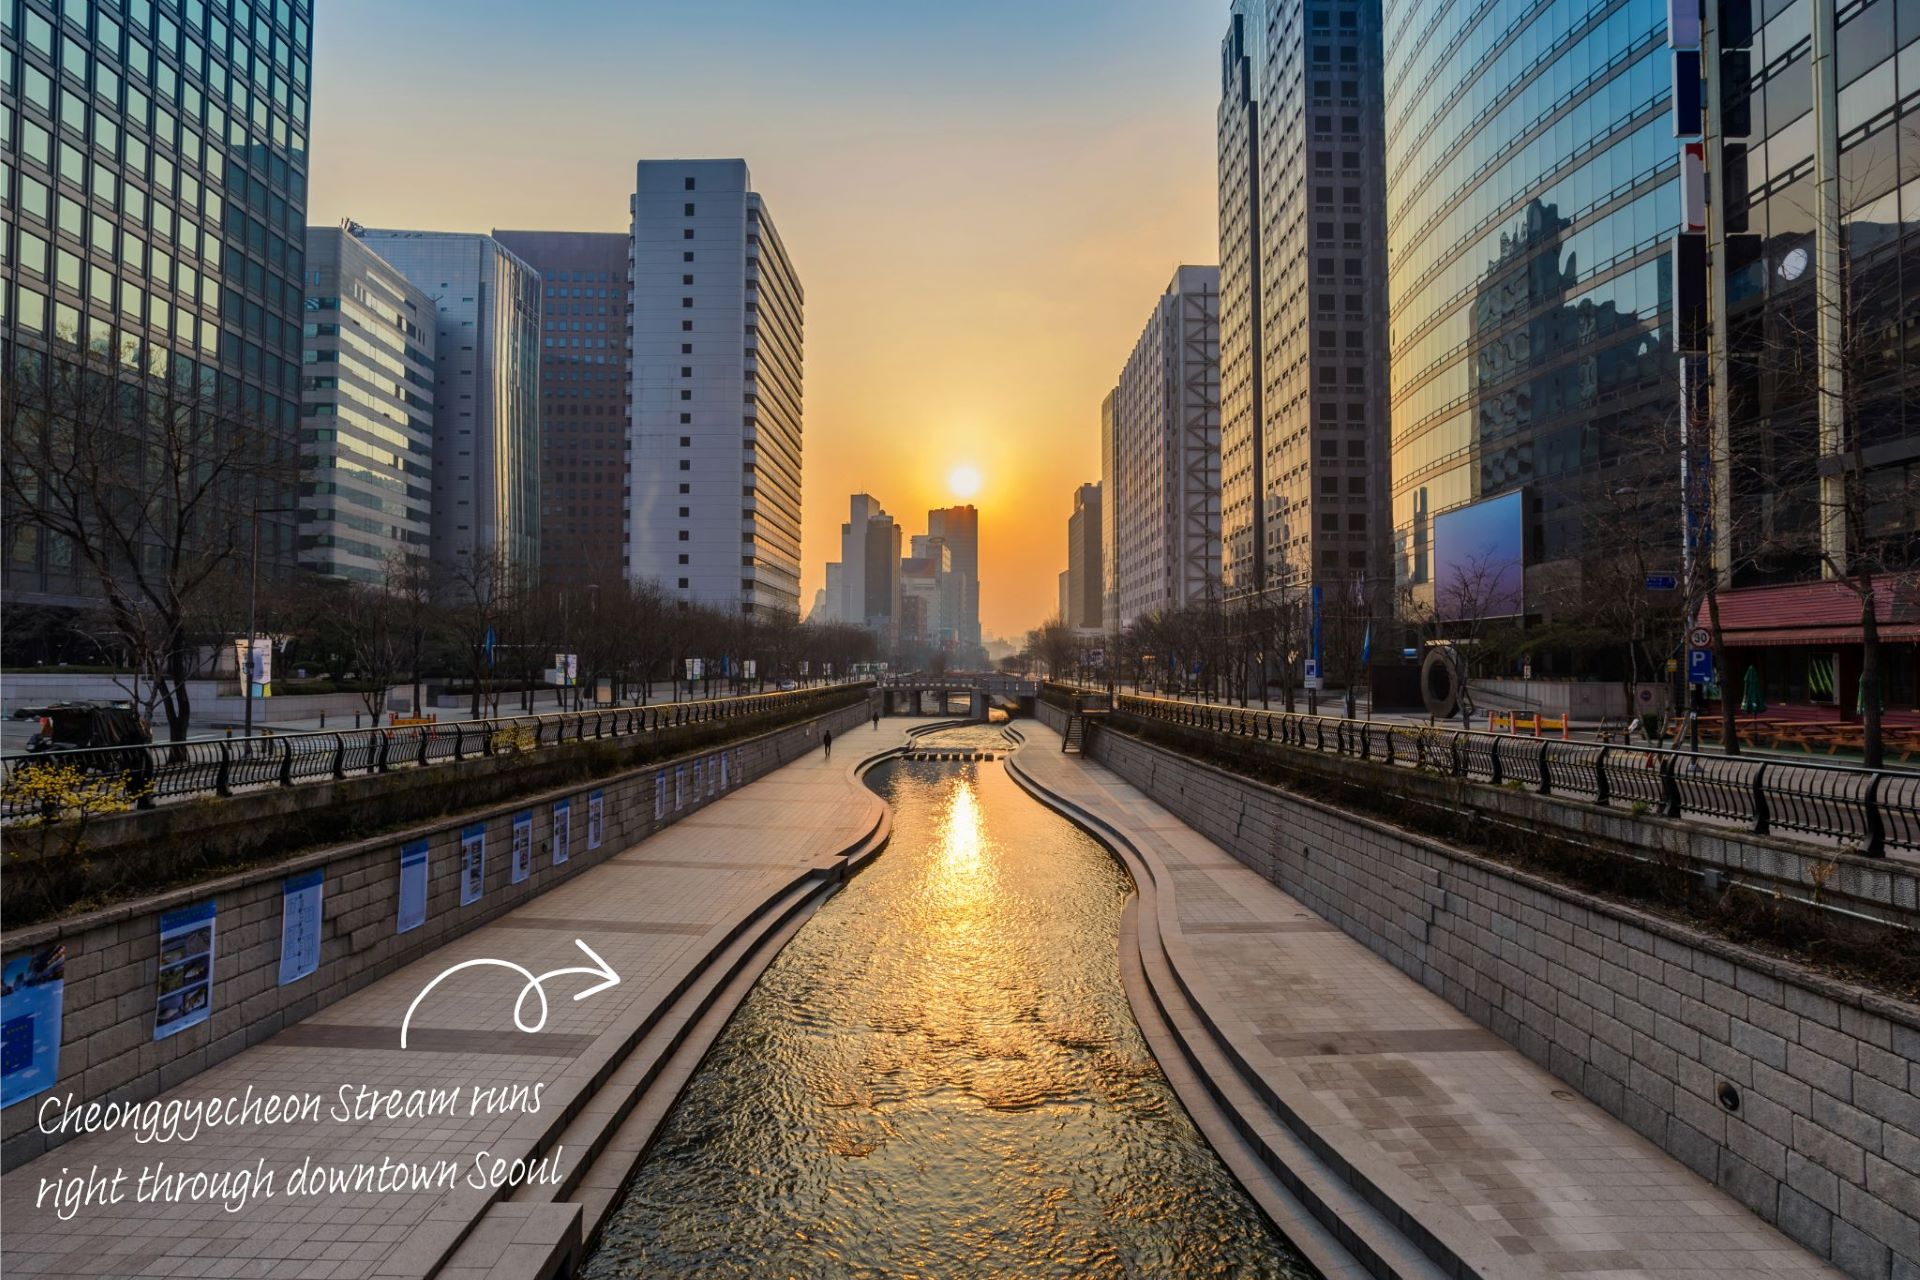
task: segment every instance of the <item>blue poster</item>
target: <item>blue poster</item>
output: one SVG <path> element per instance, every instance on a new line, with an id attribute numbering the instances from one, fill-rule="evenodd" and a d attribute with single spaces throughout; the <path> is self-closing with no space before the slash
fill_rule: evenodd
<path id="1" fill-rule="evenodd" d="M 720 768 L 720 777 L 719 784 L 722 791 L 727 790 L 730 784 L 729 753 L 724 752 L 719 756 Z"/>
<path id="2" fill-rule="evenodd" d="M 555 802 L 552 811 L 552 862 L 555 867 L 566 862 L 570 856 L 571 830 L 571 812 L 570 797 Z"/>
<path id="3" fill-rule="evenodd" d="M 686 766 L 679 766 L 675 768 L 674 789 L 674 808 L 676 812 L 684 808 L 685 796 Z"/>
<path id="4" fill-rule="evenodd" d="M 484 894 L 485 880 L 485 853 L 486 831 L 484 823 L 463 827 L 461 837 L 462 859 L 462 874 L 461 905 L 468 905 L 478 900 Z"/>
<path id="5" fill-rule="evenodd" d="M 530 809 L 514 815 L 511 826 L 510 863 L 510 882 L 514 884 L 522 883 L 530 877 L 532 865 L 532 835 L 533 815 Z"/>
<path id="6" fill-rule="evenodd" d="M 659 772 L 655 778 L 654 815 L 656 822 L 664 818 L 666 807 L 666 776 L 664 772 Z"/>
<path id="7" fill-rule="evenodd" d="M 302 875 L 288 878 L 283 883 L 283 921 L 279 978 L 279 985 L 289 984 L 315 972 L 319 962 L 321 937 L 324 871 L 317 868 Z"/>
<path id="8" fill-rule="evenodd" d="M 403 845 L 401 851 L 396 934 L 404 933 L 423 925 L 426 916 L 429 876 L 429 841 L 423 838 Z"/>
<path id="9" fill-rule="evenodd" d="M 155 1039 L 163 1039 L 208 1020 L 211 1015 L 216 901 L 208 901 L 161 915 L 159 923 L 159 968 L 157 977 Z"/>
<path id="10" fill-rule="evenodd" d="M 0 1107 L 9 1106 L 51 1088 L 57 1082 L 64 986 L 65 944 L 55 944 L 35 952 L 24 953 L 8 960 L 0 974 Z"/>

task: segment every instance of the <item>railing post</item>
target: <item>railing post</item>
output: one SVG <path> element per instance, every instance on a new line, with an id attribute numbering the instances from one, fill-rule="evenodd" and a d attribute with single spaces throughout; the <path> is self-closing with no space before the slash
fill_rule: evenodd
<path id="1" fill-rule="evenodd" d="M 336 733 L 334 737 L 335 745 L 335 752 L 332 772 L 335 779 L 343 779 L 345 775 L 345 755 L 346 751 L 343 735 Z"/>
<path id="2" fill-rule="evenodd" d="M 391 741 L 391 734 L 386 731 L 377 731 L 378 747 L 377 763 L 370 760 L 370 767 L 381 774 L 389 771 L 389 752 Z"/>
<path id="3" fill-rule="evenodd" d="M 1879 806 L 1878 794 L 1882 775 L 1876 771 L 1870 777 L 1865 797 L 1866 845 L 1862 853 L 1870 857 L 1884 857 L 1886 838 L 1884 822 Z"/>
<path id="4" fill-rule="evenodd" d="M 220 755 L 215 784 L 216 795 L 223 796 L 231 796 L 231 754 L 229 741 L 223 739 L 217 743 Z"/>
<path id="5" fill-rule="evenodd" d="M 1765 835 L 1769 832 L 1770 822 L 1770 812 L 1763 780 L 1766 767 L 1764 763 L 1756 767 L 1753 777 L 1752 786 L 1753 830 L 1755 834 Z"/>
<path id="6" fill-rule="evenodd" d="M 1543 738 L 1540 743 L 1539 752 L 1539 771 L 1540 775 L 1539 794 L 1546 795 L 1551 793 L 1551 782 L 1549 764 L 1549 749 L 1551 740 Z"/>
<path id="7" fill-rule="evenodd" d="M 1500 747 L 1503 739 L 1498 735 L 1493 735 L 1490 741 L 1490 749 L 1489 754 L 1491 763 L 1489 781 L 1494 785 L 1500 785 L 1503 780 L 1503 774 L 1500 756 Z"/>
<path id="8" fill-rule="evenodd" d="M 1370 727 L 1362 723 L 1358 728 L 1360 743 L 1359 757 L 1363 762 L 1371 759 Z"/>
<path id="9" fill-rule="evenodd" d="M 432 726 L 422 726 L 418 731 L 419 748 L 416 757 L 417 766 L 424 767 L 428 763 Z"/>
<path id="10" fill-rule="evenodd" d="M 456 734 L 454 750 L 454 762 L 461 762 L 464 757 L 464 726 L 456 721 L 455 728 Z"/>
<path id="11" fill-rule="evenodd" d="M 1465 755 L 1459 734 L 1454 734 L 1449 736 L 1452 771 L 1454 776 L 1464 778 L 1466 774 Z"/>
<path id="12" fill-rule="evenodd" d="M 1663 805 L 1663 815 L 1672 818 L 1680 818 L 1682 810 L 1680 793 L 1677 782 L 1676 757 L 1674 752 L 1663 752 L 1660 767 L 1664 800 Z"/>
<path id="13" fill-rule="evenodd" d="M 1598 805 L 1605 806 L 1610 803 L 1610 784 L 1605 764 L 1611 747 L 1602 744 L 1595 765 L 1595 800 Z"/>
<path id="14" fill-rule="evenodd" d="M 289 787 L 293 786 L 292 769 L 293 755 L 291 738 L 283 736 L 280 740 L 281 749 L 280 786 Z"/>

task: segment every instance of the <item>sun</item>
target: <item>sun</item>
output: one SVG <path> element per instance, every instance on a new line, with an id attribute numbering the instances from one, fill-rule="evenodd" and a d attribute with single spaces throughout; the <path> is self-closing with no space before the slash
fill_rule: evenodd
<path id="1" fill-rule="evenodd" d="M 958 498 L 971 498 L 979 492 L 983 484 L 983 478 L 979 469 L 971 464 L 959 464 L 950 471 L 948 478 L 948 485 L 952 493 Z"/>

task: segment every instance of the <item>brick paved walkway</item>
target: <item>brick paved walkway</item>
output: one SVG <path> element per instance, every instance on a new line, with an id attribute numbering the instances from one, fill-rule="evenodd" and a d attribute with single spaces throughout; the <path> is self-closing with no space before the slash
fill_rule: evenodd
<path id="1" fill-rule="evenodd" d="M 1034 724 L 1014 760 L 1035 783 L 1118 830 L 1153 866 L 1158 911 L 1141 910 L 1143 951 L 1152 928 L 1185 993 L 1251 1072 L 1346 1163 L 1478 1274 L 1488 1276 L 1582 1275 L 1592 1280 L 1740 1280 L 1754 1276 L 1835 1276 L 1839 1274 L 1492 1035 L 1096 763 L 1060 753 L 1060 736 Z"/>
<path id="2" fill-rule="evenodd" d="M 0 1178 L 0 1207 L 6 1226 L 1 1272 L 13 1276 L 254 1276 L 322 1278 L 406 1274 L 392 1255 L 429 1220 L 477 1199 L 472 1189 L 289 1195 L 288 1179 L 305 1161 L 338 1168 L 358 1163 L 455 1161 L 464 1181 L 478 1152 L 511 1153 L 581 1108 L 608 1067 L 740 924 L 817 869 L 827 869 L 875 828 L 884 807 L 851 773 L 856 761 L 904 741 L 915 720 L 893 718 L 843 734 L 831 764 L 815 753 L 739 790 L 535 900 L 162 1095 L 162 1102 L 239 1095 L 246 1090 L 321 1094 L 323 1117 L 345 1085 L 404 1091 L 462 1087 L 457 1115 L 209 1130 L 190 1143 L 142 1144 L 127 1130 L 82 1136 Z M 523 980 L 494 966 L 466 970 L 437 985 L 412 1019 L 409 1050 L 398 1048 L 401 1017 L 422 987 L 447 967 L 482 956 L 512 961 L 537 973 L 587 963 L 574 941 L 584 940 L 621 975 L 621 984 L 577 1003 L 570 996 L 595 980 L 573 975 L 552 980 L 547 1027 L 537 1035 L 516 1032 L 512 1010 Z M 219 1203 L 138 1203 L 134 1183 L 141 1169 L 164 1163 L 166 1173 L 257 1167 L 277 1170 L 275 1195 L 229 1214 Z M 35 1207 L 44 1179 L 89 1171 L 126 1170 L 121 1204 L 87 1206 L 63 1223 L 51 1207 Z M 543 1084 L 540 1114 L 468 1114 L 474 1088 Z"/>

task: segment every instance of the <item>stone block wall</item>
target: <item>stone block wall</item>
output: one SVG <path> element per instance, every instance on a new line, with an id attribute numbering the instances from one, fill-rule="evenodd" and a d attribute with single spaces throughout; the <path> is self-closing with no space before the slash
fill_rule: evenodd
<path id="1" fill-rule="evenodd" d="M 1095 730 L 1088 753 L 1229 852 L 1808 1248 L 1860 1280 L 1920 1279 L 1920 1010 L 1371 820 L 1280 791 L 1112 731 Z M 1043 706 L 1041 719 L 1059 729 L 1065 717 Z"/>
<path id="2" fill-rule="evenodd" d="M 18 1102 L 0 1114 L 0 1169 L 12 1169 L 59 1143 L 36 1125 L 40 1105 L 47 1097 L 71 1094 L 76 1103 L 148 1099 L 582 872 L 737 788 L 817 748 L 823 727 L 840 734 L 865 722 L 870 712 L 863 702 L 788 727 L 584 784 L 576 784 L 137 900 L 85 915 L 13 931 L 0 938 L 6 960 L 56 944 L 66 949 L 59 1081 L 51 1092 Z M 210 900 L 217 903 L 212 1017 L 163 1040 L 154 1039 L 159 918 L 163 913 Z M 317 868 L 324 872 L 319 970 L 284 986 L 279 984 L 284 879 Z M 421 838 L 430 841 L 426 922 L 403 934 L 397 932 L 400 846 Z M 461 828 L 476 823 L 486 824 L 486 889 L 478 902 L 461 907 Z M 533 813 L 533 870 L 523 883 L 510 883 L 513 815 Z M 570 800 L 571 857 L 553 864 L 554 802 Z M 587 849 L 589 795 L 602 792 L 604 830 L 598 850 Z M 665 812 L 655 817 L 656 777 L 665 777 Z M 726 791 L 717 786 L 718 760 L 728 759 Z M 683 769 L 685 793 L 675 806 L 675 774 Z M 692 793 L 696 761 L 702 785 Z"/>

